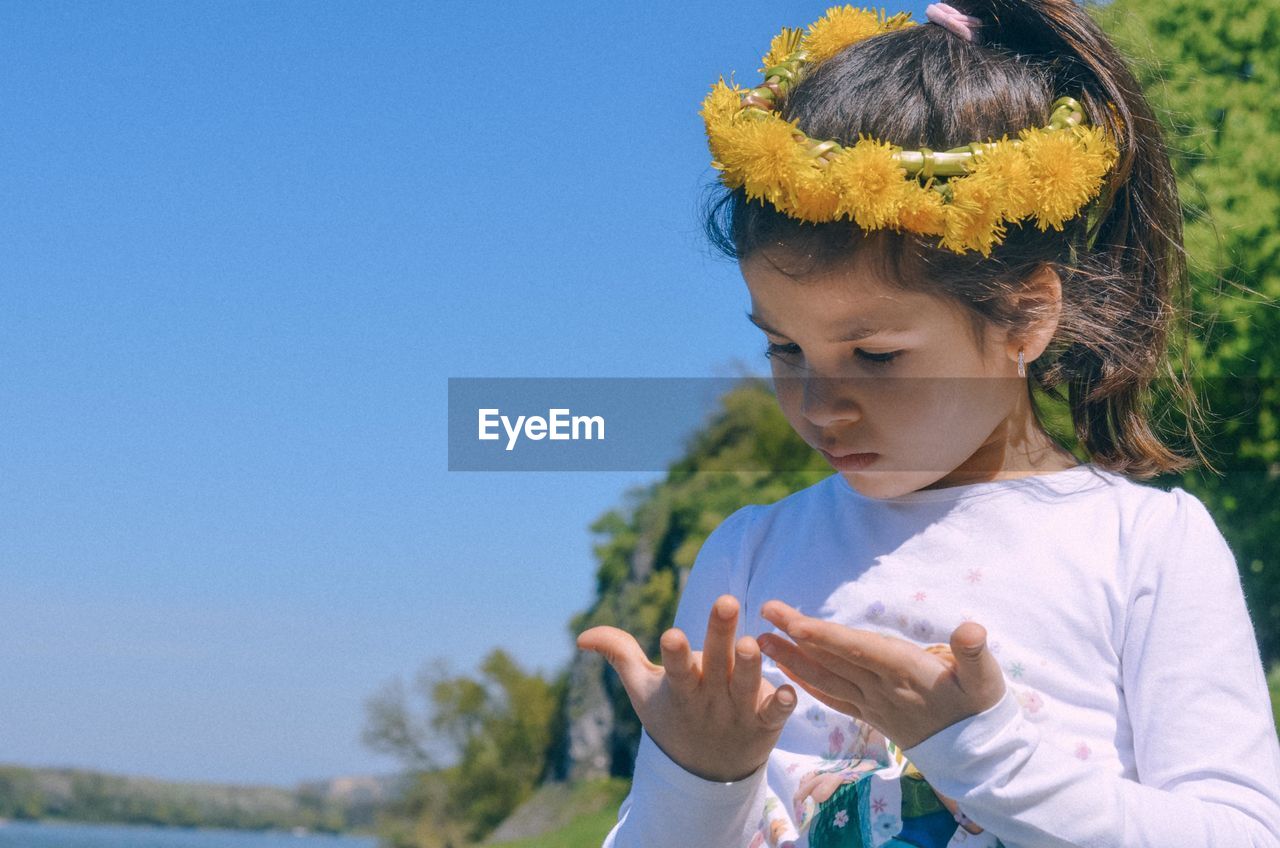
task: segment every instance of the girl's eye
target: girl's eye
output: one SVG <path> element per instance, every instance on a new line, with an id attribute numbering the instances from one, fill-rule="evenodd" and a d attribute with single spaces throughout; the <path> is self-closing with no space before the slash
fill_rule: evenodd
<path id="1" fill-rule="evenodd" d="M 901 354 L 901 351 L 890 352 L 879 354 L 872 354 L 859 349 L 855 351 L 858 356 L 872 363 L 885 364 L 891 362 Z"/>
<path id="2" fill-rule="evenodd" d="M 800 353 L 800 347 L 793 343 L 782 344 L 769 342 L 767 345 L 765 353 L 766 357 L 783 356 L 792 356 Z"/>
<path id="3" fill-rule="evenodd" d="M 898 351 L 877 354 L 857 349 L 854 355 L 870 363 L 883 365 L 891 362 L 900 356 L 902 352 Z M 771 342 L 767 346 L 765 357 L 784 356 L 795 356 L 801 352 L 799 346 L 793 343 L 780 344 Z"/>

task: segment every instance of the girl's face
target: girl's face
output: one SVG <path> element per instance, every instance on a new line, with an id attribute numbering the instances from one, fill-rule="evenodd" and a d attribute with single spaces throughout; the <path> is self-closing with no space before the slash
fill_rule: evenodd
<path id="1" fill-rule="evenodd" d="M 1017 376 L 1017 346 L 1003 330 L 987 327 L 985 352 L 976 346 L 967 317 L 949 302 L 924 294 L 898 291 L 857 270 L 827 271 L 797 281 L 781 273 L 757 252 L 743 260 L 740 268 L 751 294 L 751 320 L 765 332 L 778 401 L 793 428 L 810 445 L 821 452 L 857 492 L 873 498 L 893 497 L 913 491 L 1032 473 L 1044 460 L 1028 456 L 1028 446 L 1044 451 L 1048 438 L 1026 415 L 1026 381 Z M 857 453 L 875 454 L 864 459 L 848 456 Z M 1027 362 L 1034 358 L 1028 345 Z"/>

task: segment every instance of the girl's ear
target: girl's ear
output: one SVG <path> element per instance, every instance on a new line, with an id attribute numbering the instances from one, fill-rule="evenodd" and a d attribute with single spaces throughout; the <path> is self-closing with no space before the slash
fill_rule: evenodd
<path id="1" fill-rule="evenodd" d="M 1026 318 L 1023 329 L 1015 334 L 1011 332 L 1007 338 L 1006 351 L 1011 361 L 1016 361 L 1019 349 L 1023 350 L 1027 364 L 1039 357 L 1048 346 L 1058 328 L 1062 307 L 1062 290 L 1060 276 L 1052 266 L 1046 264 L 1040 266 L 1024 283 L 1022 290 L 1011 295 L 1013 304 Z"/>

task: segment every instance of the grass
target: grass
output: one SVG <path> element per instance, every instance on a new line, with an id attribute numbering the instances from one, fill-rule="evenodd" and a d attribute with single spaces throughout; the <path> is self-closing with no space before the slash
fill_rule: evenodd
<path id="1" fill-rule="evenodd" d="M 617 822 L 617 810 L 601 810 L 595 813 L 579 817 L 561 830 L 538 837 L 512 842 L 505 842 L 493 848 L 599 848 L 611 829 Z"/>
<path id="2" fill-rule="evenodd" d="M 573 797 L 568 803 L 576 810 L 588 810 L 579 814 L 563 827 L 555 831 L 535 837 L 500 843 L 486 843 L 486 848 L 598 848 L 617 821 L 619 807 L 630 787 L 630 781 L 618 777 L 606 780 L 590 781 L 575 788 Z"/>

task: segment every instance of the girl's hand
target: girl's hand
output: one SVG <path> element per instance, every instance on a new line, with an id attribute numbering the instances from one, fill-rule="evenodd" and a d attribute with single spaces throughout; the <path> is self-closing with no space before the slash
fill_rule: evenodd
<path id="1" fill-rule="evenodd" d="M 611 626 L 595 626 L 578 635 L 577 647 L 601 653 L 620 676 L 634 709 L 651 738 L 666 755 L 690 773 L 711 781 L 736 781 L 751 775 L 766 761 L 798 699 L 791 686 L 776 687 L 761 678 L 761 653 L 754 637 L 744 636 L 733 644 L 739 606 L 733 595 L 721 595 L 712 606 L 702 651 L 693 652 L 682 630 L 672 627 L 660 637 L 662 666 L 650 662 L 634 636 Z"/>
<path id="2" fill-rule="evenodd" d="M 794 640 L 794 644 L 772 633 L 759 636 L 761 650 L 778 664 L 779 668 L 813 696 L 834 709 L 872 726 L 903 749 L 911 748 L 949 725 L 994 706 L 1005 694 L 1004 674 L 986 644 L 986 630 L 974 621 L 961 624 L 951 635 L 951 656 L 923 650 L 908 641 L 809 617 L 779 600 L 769 600 L 762 608 L 762 615 Z"/>

